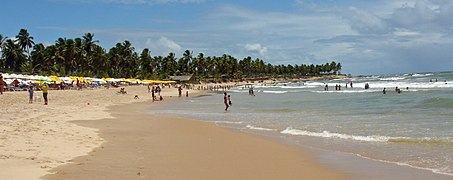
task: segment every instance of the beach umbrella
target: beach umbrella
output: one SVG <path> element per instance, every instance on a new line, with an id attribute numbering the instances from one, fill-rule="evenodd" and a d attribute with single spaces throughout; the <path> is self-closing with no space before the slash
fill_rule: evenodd
<path id="1" fill-rule="evenodd" d="M 55 76 L 49 76 L 49 78 L 52 82 L 53 81 L 60 83 L 63 82 L 59 77 Z"/>
<path id="2" fill-rule="evenodd" d="M 125 78 L 121 78 L 121 81 L 124 82 L 131 82 L 131 81 Z"/>
<path id="3" fill-rule="evenodd" d="M 123 80 L 119 79 L 112 78 L 107 81 L 109 82 L 120 82 Z"/>
<path id="4" fill-rule="evenodd" d="M 11 79 L 6 79 L 4 80 L 6 84 L 13 84 L 11 83 L 15 80 Z"/>
<path id="5" fill-rule="evenodd" d="M 106 84 L 106 81 L 102 79 L 96 78 L 94 78 L 93 81 L 98 83 L 102 85 L 102 84 Z"/>
<path id="6" fill-rule="evenodd" d="M 63 82 L 69 84 L 73 82 L 73 80 L 69 77 L 59 77 Z"/>
<path id="7" fill-rule="evenodd" d="M 45 82 L 52 82 L 52 81 L 49 77 L 43 76 L 42 76 L 37 79 L 37 80 Z"/>

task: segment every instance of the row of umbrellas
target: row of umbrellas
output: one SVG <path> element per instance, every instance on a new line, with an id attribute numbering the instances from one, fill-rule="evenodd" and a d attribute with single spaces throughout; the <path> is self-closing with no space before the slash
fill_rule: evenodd
<path id="1" fill-rule="evenodd" d="M 77 80 L 80 82 L 84 82 L 100 84 L 106 84 L 107 82 L 112 83 L 120 83 L 122 82 L 127 83 L 150 84 L 162 84 L 177 83 L 174 81 L 152 80 L 142 80 L 134 78 L 94 78 L 90 77 L 70 76 L 65 77 L 51 76 L 30 75 L 14 74 L 2 73 L 4 80 L 7 84 L 12 84 L 15 80 L 22 84 L 29 84 L 33 83 L 36 84 L 51 83 L 55 83 L 59 84 L 63 82 L 68 84 L 77 82 Z"/>

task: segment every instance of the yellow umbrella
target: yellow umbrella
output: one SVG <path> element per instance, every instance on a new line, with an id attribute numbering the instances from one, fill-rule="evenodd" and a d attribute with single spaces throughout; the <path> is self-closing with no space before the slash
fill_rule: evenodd
<path id="1" fill-rule="evenodd" d="M 63 82 L 59 77 L 55 76 L 50 76 L 48 77 L 52 80 L 50 81 L 60 82 L 58 83 Z"/>

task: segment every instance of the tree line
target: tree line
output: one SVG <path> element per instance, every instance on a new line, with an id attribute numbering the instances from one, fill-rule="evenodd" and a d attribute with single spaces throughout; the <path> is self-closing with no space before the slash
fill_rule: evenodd
<path id="1" fill-rule="evenodd" d="M 197 80 L 216 79 L 232 79 L 274 77 L 287 77 L 291 78 L 307 76 L 316 76 L 330 74 L 337 74 L 342 68 L 341 64 L 334 61 L 325 64 L 315 65 L 307 65 L 303 64 L 299 65 L 272 65 L 259 58 L 253 59 L 249 56 L 239 60 L 230 55 L 224 54 L 221 56 L 205 56 L 202 52 L 194 57 L 192 51 L 186 50 L 180 58 L 176 57 L 175 53 L 170 53 L 166 56 L 151 56 L 151 51 L 147 48 L 143 49 L 141 53 L 137 53 L 131 43 L 126 40 L 107 50 L 97 44 L 100 41 L 94 39 L 94 34 L 90 33 L 83 34 L 84 36 L 72 39 L 62 38 L 58 38 L 53 45 L 46 46 L 41 43 L 35 44 L 32 37 L 26 29 L 21 29 L 15 38 L 9 38 L 0 34 L 0 72 L 65 76 L 114 77 L 138 78 L 143 79 L 166 79 L 170 76 L 179 75 L 194 75 Z"/>

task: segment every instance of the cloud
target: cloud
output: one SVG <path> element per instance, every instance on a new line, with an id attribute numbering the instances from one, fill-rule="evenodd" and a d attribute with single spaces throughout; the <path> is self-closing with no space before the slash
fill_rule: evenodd
<path id="1" fill-rule="evenodd" d="M 349 20 L 352 29 L 356 30 L 360 33 L 365 34 L 384 34 L 389 32 L 390 30 L 386 22 L 376 15 L 372 13 L 352 7 L 342 16 Z"/>
<path id="2" fill-rule="evenodd" d="M 247 44 L 245 45 L 245 49 L 250 52 L 259 53 L 260 55 L 264 55 L 267 51 L 267 48 L 262 46 L 261 44 L 256 43 L 254 44 Z"/>
<path id="3" fill-rule="evenodd" d="M 82 35 L 86 32 L 93 32 L 102 43 L 127 39 L 131 41 L 138 51 L 148 47 L 154 55 L 161 55 L 166 56 L 170 52 L 175 52 L 179 57 L 184 49 L 203 53 L 207 56 L 218 56 L 224 54 L 228 54 L 240 59 L 249 56 L 262 59 L 267 63 L 278 64 L 321 64 L 332 61 L 341 62 L 344 68 L 343 73 L 364 74 L 398 73 L 405 72 L 428 71 L 439 69 L 453 69 L 453 51 L 448 50 L 453 48 L 453 0 L 414 0 L 406 4 L 407 0 L 387 0 L 365 1 L 356 0 L 344 1 L 333 1 L 297 0 L 292 2 L 298 5 L 283 9 L 248 7 L 244 4 L 228 2 L 210 4 L 209 8 L 196 9 L 197 14 L 191 14 L 190 18 L 171 18 L 160 15 L 152 18 L 159 18 L 158 25 L 149 25 L 144 22 L 140 28 L 124 26 L 118 29 L 81 30 L 76 36 Z M 180 3 L 183 8 L 185 3 L 201 3 L 207 0 L 92 0 L 96 2 L 124 4 L 147 4 Z M 73 32 L 74 27 L 65 31 Z M 269 1 L 263 1 L 263 6 Z M 111 42 L 106 48 L 115 43 Z M 170 11 L 173 9 L 161 9 Z"/>
<path id="4" fill-rule="evenodd" d="M 148 48 L 153 52 L 157 54 L 155 55 L 160 55 L 165 56 L 169 54 L 170 52 L 177 53 L 181 52 L 182 50 L 181 46 L 177 43 L 175 41 L 171 40 L 166 37 L 160 37 L 159 39 L 155 40 L 154 40 L 150 38 L 147 39 L 144 46 L 147 48 Z"/>
<path id="5" fill-rule="evenodd" d="M 98 2 L 105 3 L 124 4 L 132 5 L 137 4 L 148 4 L 153 5 L 160 4 L 179 3 L 183 4 L 196 3 L 202 3 L 206 1 L 207 0 L 50 0 L 48 1 L 58 2 L 83 3 L 89 3 Z"/>
<path id="6" fill-rule="evenodd" d="M 176 3 L 181 3 L 185 4 L 190 3 L 201 3 L 205 1 L 206 0 L 101 0 L 102 2 L 109 3 L 127 4 L 159 4 Z"/>

